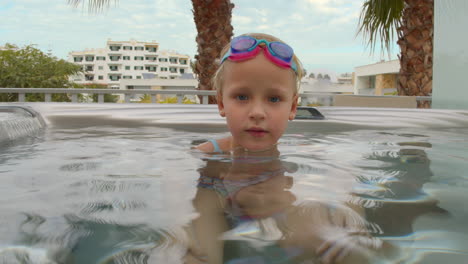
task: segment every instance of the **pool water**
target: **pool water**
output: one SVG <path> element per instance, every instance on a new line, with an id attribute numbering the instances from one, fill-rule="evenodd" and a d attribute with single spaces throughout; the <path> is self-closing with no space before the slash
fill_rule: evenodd
<path id="1" fill-rule="evenodd" d="M 96 109 L 87 112 L 77 107 L 58 113 L 44 111 L 48 127 L 12 144 L 0 145 L 0 263 L 183 263 L 186 258 L 189 235 L 187 231 L 200 216 L 196 198 L 202 192 L 199 180 L 202 172 L 217 173 L 217 169 L 231 164 L 230 156 L 206 156 L 189 149 L 194 145 L 209 138 L 219 138 L 228 135 L 221 121 L 213 117 L 215 109 L 198 108 L 205 117 L 206 125 L 200 125 L 201 116 L 191 124 L 175 113 L 171 118 L 172 108 L 163 108 L 165 116 L 151 115 L 147 120 L 166 120 L 160 124 L 132 122 L 132 118 L 117 119 Z M 245 187 L 252 188 L 242 209 L 252 208 L 269 216 L 274 215 L 267 206 L 281 203 L 279 196 L 292 197 L 291 205 L 296 206 L 319 201 L 326 204 L 346 203 L 367 219 L 370 234 L 401 248 L 401 254 L 393 261 L 405 263 L 464 263 L 468 255 L 468 210 L 464 203 L 468 198 L 468 141 L 467 126 L 442 124 L 431 127 L 413 124 L 423 122 L 420 116 L 408 125 L 389 126 L 363 125 L 364 119 L 331 124 L 333 112 L 329 110 L 328 121 L 297 121 L 278 144 L 279 159 L 286 168 L 279 173 L 281 178 L 275 176 L 276 171 L 255 165 L 246 169 L 258 175 L 267 175 L 268 180 L 242 181 L 233 185 L 236 191 Z M 240 243 L 255 248 L 254 253 L 274 251 L 274 242 L 281 238 L 281 230 L 264 228 L 251 224 L 248 231 L 233 228 L 223 234 L 225 262 L 249 260 L 253 253 L 245 254 L 232 244 Z M 285 179 L 286 186 L 273 195 L 259 186 L 274 186 L 276 180 Z M 255 198 L 261 197 L 263 203 L 253 205 Z M 145 109 L 140 109 L 133 115 L 141 117 Z M 282 263 L 301 263 L 287 258 Z M 229 182 L 225 182 L 227 193 L 231 192 Z M 279 251 L 277 260 L 286 255 Z M 132 116 L 130 108 L 124 115 Z"/>

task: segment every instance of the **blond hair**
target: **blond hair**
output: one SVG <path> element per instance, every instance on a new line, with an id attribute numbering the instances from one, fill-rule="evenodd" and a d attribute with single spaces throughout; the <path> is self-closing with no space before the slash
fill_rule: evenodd
<path id="1" fill-rule="evenodd" d="M 223 76 L 224 68 L 225 68 L 224 64 L 220 64 L 212 79 L 212 84 L 215 90 L 217 90 L 219 94 L 222 92 Z M 295 75 L 295 93 L 297 94 L 299 90 L 301 80 L 304 74 L 303 65 L 295 54 L 293 56 L 293 60 L 297 66 L 297 71 Z M 281 42 L 286 44 L 285 42 L 278 38 L 268 34 L 260 33 L 248 33 L 240 36 L 249 36 L 253 37 L 257 39 L 264 39 L 271 42 L 274 41 Z M 230 48 L 230 43 L 228 43 L 223 49 L 218 59 L 217 58 L 217 63 L 221 63 L 221 60 L 226 53 L 227 53 Z"/>

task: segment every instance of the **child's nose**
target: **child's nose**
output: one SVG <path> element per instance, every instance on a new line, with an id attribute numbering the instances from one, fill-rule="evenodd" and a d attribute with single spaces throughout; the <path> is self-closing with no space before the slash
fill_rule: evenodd
<path id="1" fill-rule="evenodd" d="M 263 104 L 259 103 L 253 103 L 250 111 L 249 116 L 250 118 L 256 120 L 260 120 L 264 119 L 266 114 L 265 111 Z"/>

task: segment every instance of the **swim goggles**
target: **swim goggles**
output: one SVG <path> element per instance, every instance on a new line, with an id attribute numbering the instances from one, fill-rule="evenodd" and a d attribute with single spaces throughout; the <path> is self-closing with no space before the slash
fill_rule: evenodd
<path id="1" fill-rule="evenodd" d="M 294 52 L 292 48 L 288 45 L 284 43 L 280 42 L 270 42 L 264 39 L 257 39 L 253 37 L 249 36 L 239 36 L 232 39 L 229 50 L 223 57 L 221 61 L 221 65 L 226 59 L 233 61 L 241 61 L 249 59 L 256 57 L 261 50 L 264 50 L 264 54 L 268 59 L 277 65 L 284 68 L 290 68 L 294 70 L 297 75 L 297 66 L 293 59 Z M 265 48 L 260 46 L 261 42 L 265 44 Z"/>

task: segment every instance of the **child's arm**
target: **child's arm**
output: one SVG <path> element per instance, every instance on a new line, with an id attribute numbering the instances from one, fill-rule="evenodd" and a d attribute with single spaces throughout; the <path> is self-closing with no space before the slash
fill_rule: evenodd
<path id="1" fill-rule="evenodd" d="M 324 263 L 371 263 L 376 256 L 384 256 L 393 250 L 392 246 L 377 238 L 371 237 L 368 233 L 365 219 L 351 209 L 343 206 L 336 207 L 320 202 L 312 202 L 314 203 L 301 204 L 289 210 L 285 224 L 287 231 L 281 245 L 288 247 L 302 248 L 305 254 L 318 258 Z"/>
<path id="2" fill-rule="evenodd" d="M 326 227 L 320 231 L 321 236 L 324 240 L 316 250 L 317 254 L 324 263 L 370 263 L 377 257 L 384 258 L 396 252 L 396 248 L 392 245 L 378 238 L 371 236 L 368 232 L 368 227 L 369 223 L 357 213 L 353 210 L 344 206 L 339 208 L 334 208 L 332 213 L 330 214 L 331 226 Z"/>
<path id="3" fill-rule="evenodd" d="M 223 242 L 221 238 L 222 233 L 228 230 L 228 227 L 225 219 L 222 201 L 216 191 L 210 189 L 198 188 L 197 193 L 193 201 L 194 206 L 199 215 L 192 223 L 192 236 L 193 243 L 191 243 L 193 247 L 189 250 L 190 256 L 185 257 L 187 262 L 196 263 L 201 261 L 204 263 L 222 263 L 223 255 Z"/>

